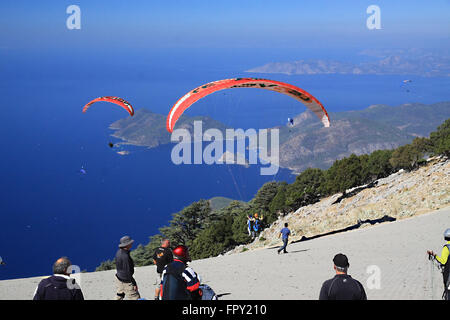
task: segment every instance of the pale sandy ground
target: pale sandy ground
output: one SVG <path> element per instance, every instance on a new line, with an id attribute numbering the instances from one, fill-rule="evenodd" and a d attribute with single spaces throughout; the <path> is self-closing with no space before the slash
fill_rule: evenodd
<path id="1" fill-rule="evenodd" d="M 202 277 L 203 281 L 208 284 L 219 294 L 225 294 L 221 299 L 267 299 L 271 300 L 286 299 L 317 299 L 323 281 L 333 276 L 332 263 L 333 256 L 340 251 L 349 257 L 350 265 L 349 273 L 364 285 L 369 299 L 439 299 L 443 290 L 442 277 L 437 268 L 431 268 L 425 250 L 430 249 L 440 253 L 443 243 L 443 231 L 450 226 L 450 207 L 430 213 L 399 221 L 380 224 L 352 231 L 288 245 L 288 254 L 277 255 L 276 247 L 259 249 L 241 253 L 194 261 L 191 265 Z M 115 294 L 113 271 L 80 274 L 81 286 L 86 299 L 112 299 Z M 0 281 L 0 299 L 31 299 L 34 291 L 41 277 Z M 142 296 L 149 299 L 154 297 L 154 288 L 153 283 L 155 266 L 136 268 L 135 276 Z M 371 281 L 372 274 L 367 272 L 369 267 L 376 265 L 380 273 L 380 288 L 370 288 L 375 282 Z"/>

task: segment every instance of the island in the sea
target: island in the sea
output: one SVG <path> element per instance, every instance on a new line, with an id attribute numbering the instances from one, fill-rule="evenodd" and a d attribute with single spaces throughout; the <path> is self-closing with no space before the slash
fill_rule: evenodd
<path id="1" fill-rule="evenodd" d="M 418 103 L 405 104 L 398 106 L 374 105 L 362 110 L 330 113 L 331 124 L 330 128 L 325 128 L 310 111 L 306 111 L 295 117 L 293 126 L 282 125 L 278 126 L 280 139 L 279 160 L 280 167 L 290 169 L 296 174 L 310 167 L 325 169 L 331 166 L 336 159 L 341 159 L 352 154 L 368 154 L 376 150 L 392 149 L 411 142 L 415 137 L 426 137 L 446 119 L 450 117 L 450 102 L 441 102 L 427 105 Z M 120 144 L 125 145 L 145 146 L 151 148 L 171 143 L 171 135 L 165 129 L 166 116 L 154 113 L 146 109 L 138 109 L 134 116 L 119 120 L 110 125 L 110 129 L 114 130 L 113 136 L 122 140 Z M 208 117 L 189 117 L 183 115 L 177 123 L 177 128 L 184 128 L 192 133 L 194 120 L 203 120 L 203 131 L 213 127 L 224 133 L 228 126 Z M 245 155 L 232 155 L 224 152 L 223 159 L 239 159 Z M 245 163 L 236 161 L 236 164 Z"/>

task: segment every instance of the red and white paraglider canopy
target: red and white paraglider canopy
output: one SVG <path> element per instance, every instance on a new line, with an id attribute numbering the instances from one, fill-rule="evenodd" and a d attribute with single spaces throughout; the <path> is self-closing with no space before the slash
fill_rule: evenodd
<path id="1" fill-rule="evenodd" d="M 301 102 L 314 113 L 322 122 L 325 127 L 330 127 L 330 122 L 329 117 L 327 112 L 321 103 L 313 96 L 299 87 L 278 81 L 256 78 L 236 78 L 232 79 L 228 79 L 211 82 L 201 86 L 187 93 L 176 102 L 167 116 L 166 127 L 167 131 L 172 132 L 176 122 L 186 109 L 202 98 L 208 95 L 221 90 L 235 88 L 257 88 L 275 91 L 289 96 Z"/>
<path id="2" fill-rule="evenodd" d="M 83 108 L 82 113 L 86 112 L 89 107 L 93 104 L 101 101 L 110 102 L 120 106 L 123 108 L 132 116 L 134 115 L 134 110 L 131 104 L 127 101 L 119 97 L 111 96 L 104 96 L 95 99 L 87 103 Z"/>

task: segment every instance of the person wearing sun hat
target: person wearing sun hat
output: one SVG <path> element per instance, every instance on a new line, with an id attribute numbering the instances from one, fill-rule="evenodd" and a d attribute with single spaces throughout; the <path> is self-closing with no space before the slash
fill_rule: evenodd
<path id="1" fill-rule="evenodd" d="M 116 294 L 116 300 L 123 300 L 127 296 L 129 299 L 136 300 L 140 298 L 140 295 L 138 289 L 137 284 L 133 276 L 134 272 L 134 263 L 130 255 L 130 251 L 134 241 L 131 237 L 127 236 L 123 236 L 120 240 L 119 249 L 116 254 L 115 258 L 116 268 L 116 285 L 117 289 Z"/>
<path id="2" fill-rule="evenodd" d="M 335 277 L 324 282 L 320 291 L 319 300 L 368 300 L 364 289 L 361 283 L 347 274 L 349 266 L 349 264 L 347 256 L 339 252 L 333 259 L 334 269 L 336 273 Z"/>

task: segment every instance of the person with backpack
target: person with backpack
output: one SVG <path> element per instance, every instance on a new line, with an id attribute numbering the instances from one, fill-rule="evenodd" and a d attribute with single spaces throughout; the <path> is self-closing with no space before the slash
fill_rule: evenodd
<path id="1" fill-rule="evenodd" d="M 254 216 L 253 229 L 254 233 L 253 234 L 253 238 L 257 237 L 261 231 L 262 229 L 262 221 L 263 217 L 262 214 L 260 218 L 258 215 L 258 213 L 255 213 Z"/>
<path id="2" fill-rule="evenodd" d="M 61 257 L 53 264 L 53 275 L 45 279 L 41 280 L 34 294 L 33 300 L 85 300 L 81 289 L 74 279 L 70 278 L 70 267 L 72 266 L 70 260 L 66 257 Z"/>
<path id="3" fill-rule="evenodd" d="M 437 261 L 439 262 L 442 268 L 444 287 L 444 292 L 443 296 L 444 300 L 450 300 L 450 228 L 444 231 L 444 239 L 447 241 L 443 248 L 440 256 L 436 256 L 438 255 L 432 251 L 428 250 L 427 253 L 431 256 Z"/>
<path id="4" fill-rule="evenodd" d="M 347 273 L 349 266 L 348 258 L 343 254 L 339 253 L 333 258 L 334 268 L 336 273 L 335 277 L 324 282 L 320 291 L 319 300 L 368 300 L 364 289 L 361 283 L 353 278 L 349 275 Z"/>
<path id="5" fill-rule="evenodd" d="M 179 245 L 173 250 L 174 260 L 163 269 L 160 293 L 160 300 L 201 300 L 200 283 L 197 274 L 192 268 L 188 267 L 188 264 L 191 260 L 188 248 L 183 245 Z"/>

